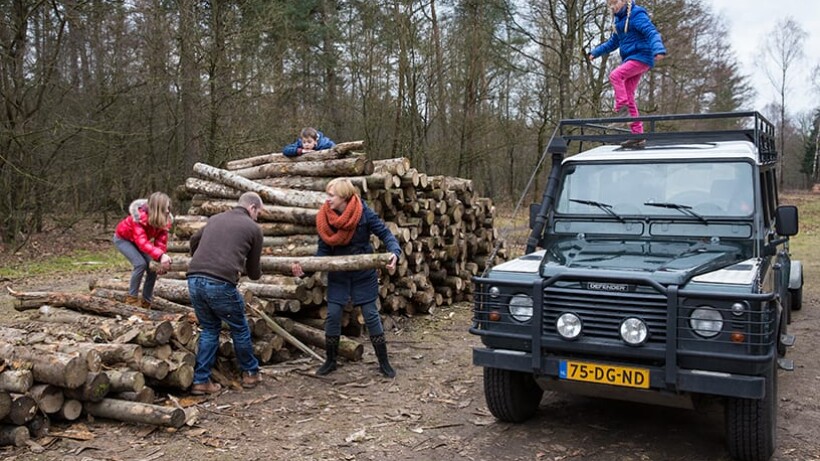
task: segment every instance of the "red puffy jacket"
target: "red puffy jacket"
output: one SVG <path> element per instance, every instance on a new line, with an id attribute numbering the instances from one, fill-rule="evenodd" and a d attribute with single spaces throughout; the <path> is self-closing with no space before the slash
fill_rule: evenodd
<path id="1" fill-rule="evenodd" d="M 119 238 L 130 241 L 135 244 L 140 251 L 147 254 L 157 261 L 159 261 L 162 255 L 167 252 L 168 230 L 170 227 L 170 222 L 167 228 L 159 229 L 152 226 L 148 223 L 148 216 L 147 201 L 143 199 L 132 202 L 129 208 L 131 214 L 119 222 L 116 228 L 115 233 Z"/>

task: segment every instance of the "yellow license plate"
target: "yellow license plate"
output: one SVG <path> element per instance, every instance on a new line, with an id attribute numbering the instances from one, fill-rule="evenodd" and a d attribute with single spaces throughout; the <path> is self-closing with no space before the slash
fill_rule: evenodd
<path id="1" fill-rule="evenodd" d="M 612 385 L 648 389 L 650 380 L 649 370 L 640 368 L 613 366 L 584 362 L 563 360 L 559 362 L 559 378 L 564 379 Z"/>

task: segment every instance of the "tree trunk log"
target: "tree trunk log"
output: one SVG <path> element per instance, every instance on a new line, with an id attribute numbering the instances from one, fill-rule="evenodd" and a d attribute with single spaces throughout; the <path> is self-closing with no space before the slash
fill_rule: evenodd
<path id="1" fill-rule="evenodd" d="M 393 255 L 389 253 L 379 253 L 377 254 L 370 254 L 339 256 L 289 257 L 262 257 L 260 263 L 262 271 L 275 272 L 283 274 L 290 274 L 292 263 L 299 262 L 305 272 L 314 272 L 355 271 L 367 269 L 385 267 Z M 190 258 L 178 256 L 174 258 L 170 270 L 179 271 L 187 271 Z M 155 291 L 162 284 L 158 281 Z M 168 280 L 161 280 L 161 282 L 171 282 Z"/>
<path id="2" fill-rule="evenodd" d="M 18 395 L 12 397 L 12 400 L 9 413 L 5 418 L 4 421 L 16 425 L 21 426 L 27 423 L 33 419 L 37 412 L 37 403 L 33 398 L 27 395 Z"/>
<path id="3" fill-rule="evenodd" d="M 64 398 L 63 389 L 57 386 L 46 384 L 38 384 L 33 386 L 32 387 L 28 394 L 35 400 L 39 409 L 48 414 L 55 413 L 61 409 L 64 402 Z"/>
<path id="4" fill-rule="evenodd" d="M 4 391 L 0 391 L 0 420 L 4 419 L 8 415 L 11 410 L 12 399 L 9 393 Z"/>
<path id="5" fill-rule="evenodd" d="M 250 179 L 257 179 L 269 177 L 290 176 L 323 176 L 330 177 L 371 175 L 374 170 L 374 164 L 365 157 L 361 156 L 342 159 L 337 159 L 322 161 L 316 161 L 281 163 L 270 163 L 233 171 L 236 175 Z"/>
<path id="6" fill-rule="evenodd" d="M 4 425 L 0 425 L 0 446 L 8 446 L 23 447 L 30 440 L 30 436 L 28 428 L 24 426 Z"/>
<path id="7" fill-rule="evenodd" d="M 324 331 L 308 326 L 292 320 L 280 317 L 275 319 L 284 329 L 302 341 L 313 346 L 325 349 L 325 335 Z M 341 335 L 339 347 L 339 354 L 351 361 L 357 361 L 361 360 L 364 348 L 360 343 Z"/>
<path id="8" fill-rule="evenodd" d="M 69 308 L 82 312 L 89 312 L 94 314 L 112 317 L 120 316 L 124 318 L 135 316 L 144 320 L 177 320 L 180 315 L 150 311 L 107 299 L 85 294 L 65 292 L 17 292 L 9 289 L 10 294 L 17 299 L 35 299 L 44 304 Z"/>
<path id="9" fill-rule="evenodd" d="M 354 150 L 361 150 L 364 146 L 364 141 L 351 141 L 353 142 L 338 143 L 333 148 L 306 153 L 297 157 L 288 157 L 281 153 L 272 153 L 226 162 L 226 170 L 236 170 L 251 167 L 268 163 L 282 162 L 286 163 L 291 162 L 322 161 L 343 158 Z"/>
<path id="10" fill-rule="evenodd" d="M 249 176 L 241 172 L 252 170 L 264 169 L 270 165 L 281 165 L 288 166 L 293 164 L 271 164 L 233 172 L 216 168 L 202 163 L 196 163 L 193 169 L 197 174 L 238 190 L 256 192 L 265 201 L 273 204 L 292 207 L 309 208 L 319 208 L 327 199 L 327 195 L 321 192 L 309 191 L 302 191 L 266 186 L 253 181 L 251 179 L 268 176 L 266 173 L 261 176 Z"/>
<path id="11" fill-rule="evenodd" d="M 195 321 L 196 319 L 194 311 L 191 307 L 187 306 L 167 300 L 155 295 L 152 300 L 150 309 L 152 310 L 187 316 L 188 319 Z M 101 288 L 97 288 L 91 293 L 95 296 L 115 300 L 120 302 L 124 302 L 128 293 L 125 291 L 112 290 Z"/>
<path id="12" fill-rule="evenodd" d="M 99 373 L 88 373 L 86 380 L 83 386 L 73 389 L 66 389 L 64 392 L 66 397 L 84 402 L 98 402 L 108 395 L 110 388 L 110 380 L 108 376 L 104 371 Z"/>
<path id="13" fill-rule="evenodd" d="M 261 222 L 256 224 L 260 227 L 264 236 L 284 236 L 298 234 L 308 234 L 316 232 L 314 223 L 304 225 L 287 222 Z M 189 238 L 200 229 L 206 225 L 208 218 L 202 215 L 203 221 L 186 223 L 181 223 L 175 222 L 174 231 L 174 235 L 178 238 Z"/>
<path id="14" fill-rule="evenodd" d="M 0 373 L 0 391 L 4 391 L 18 393 L 22 394 L 27 393 L 32 386 L 34 382 L 33 376 L 31 371 L 26 369 L 7 369 Z"/>
<path id="15" fill-rule="evenodd" d="M 35 349 L 22 346 L 13 346 L 6 344 L 0 344 L 0 357 L 10 358 L 26 362 L 30 362 L 32 366 L 31 370 L 35 381 L 51 384 L 71 389 L 83 385 L 88 371 L 86 361 L 82 358 L 57 352 L 45 354 Z"/>
<path id="16" fill-rule="evenodd" d="M 42 413 L 37 413 L 31 421 L 26 424 L 27 427 L 30 433 L 30 436 L 34 438 L 39 438 L 43 437 L 48 434 L 50 427 L 50 421 L 49 417 Z"/>
<path id="17" fill-rule="evenodd" d="M 94 403 L 87 403 L 85 406 L 87 412 L 96 417 L 101 417 L 125 422 L 149 424 L 153 425 L 180 428 L 185 422 L 185 412 L 181 409 L 129 401 L 110 399 L 103 399 L 102 401 Z"/>
<path id="18" fill-rule="evenodd" d="M 59 419 L 67 421 L 73 421 L 79 418 L 82 413 L 83 405 L 81 401 L 73 399 L 65 399 L 62 408 L 53 415 Z"/>
<path id="19" fill-rule="evenodd" d="M 264 178 L 256 179 L 255 182 L 271 187 L 275 187 L 291 189 L 325 192 L 329 182 L 335 178 L 331 177 L 309 176 L 279 176 L 281 177 Z M 345 178 L 348 179 L 364 194 L 368 192 L 369 188 L 369 176 L 354 176 Z M 382 190 L 384 187 L 384 177 L 379 185 Z"/>
<path id="20" fill-rule="evenodd" d="M 193 382 L 194 372 L 194 366 L 186 364 L 176 366 L 176 367 L 166 375 L 166 377 L 152 384 L 158 385 L 162 387 L 166 387 L 184 390 L 189 388 Z"/>
<path id="21" fill-rule="evenodd" d="M 124 400 L 128 401 L 146 403 L 151 404 L 155 401 L 156 397 L 155 391 L 149 387 L 143 387 L 140 391 L 134 392 L 130 392 L 130 391 L 118 393 L 113 395 L 113 398 L 120 400 Z"/>
<path id="22" fill-rule="evenodd" d="M 162 380 L 167 376 L 170 370 L 170 365 L 166 361 L 157 359 L 149 356 L 143 356 L 138 366 L 138 370 L 142 372 L 147 377 L 153 378 L 157 380 Z M 133 368 L 133 364 L 128 366 Z"/>
<path id="23" fill-rule="evenodd" d="M 165 299 L 179 303 L 190 304 L 190 299 L 187 287 L 187 280 L 177 280 L 161 278 L 157 280 L 154 291 L 155 296 L 159 296 Z M 128 281 L 105 279 L 90 281 L 90 288 L 93 290 L 99 288 L 122 291 L 128 291 Z M 187 264 L 190 258 L 184 257 L 185 265 L 183 270 L 187 270 Z M 180 263 L 176 267 L 183 267 Z"/>
<path id="24" fill-rule="evenodd" d="M 315 225 L 318 208 L 293 207 L 274 205 L 264 205 L 260 211 L 258 216 L 258 220 L 263 223 L 269 222 L 282 223 L 289 223 L 301 226 L 309 226 L 313 229 Z M 238 202 L 232 201 L 224 201 L 210 200 L 201 204 L 200 208 L 203 214 L 210 216 L 230 210 L 238 206 Z"/>
<path id="25" fill-rule="evenodd" d="M 124 369 L 106 370 L 110 383 L 110 392 L 114 393 L 127 392 L 138 392 L 145 387 L 145 380 L 144 376 L 141 372 Z"/>
<path id="26" fill-rule="evenodd" d="M 278 285 L 264 284 L 249 282 L 242 282 L 240 285 L 243 289 L 249 291 L 257 296 L 263 297 L 283 299 L 297 299 L 302 300 L 307 296 L 308 290 L 304 286 L 296 285 Z"/>

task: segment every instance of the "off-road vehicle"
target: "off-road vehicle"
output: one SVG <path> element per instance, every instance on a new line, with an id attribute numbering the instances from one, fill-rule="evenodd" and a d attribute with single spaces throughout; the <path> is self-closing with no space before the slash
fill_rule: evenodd
<path id="1" fill-rule="evenodd" d="M 725 405 L 727 449 L 734 458 L 747 461 L 769 460 L 775 448 L 778 369 L 794 367 L 783 355 L 795 339 L 785 331 L 792 311 L 802 308 L 802 265 L 790 259 L 788 238 L 798 232 L 797 208 L 778 204 L 777 163 L 773 125 L 756 111 L 739 113 L 653 116 L 641 117 L 648 131 L 640 136 L 605 129 L 608 119 L 563 120 L 559 125 L 547 150 L 553 159 L 542 202 L 530 208 L 530 233 L 525 256 L 497 265 L 475 280 L 474 320 L 470 332 L 480 336 L 483 347 L 474 348 L 473 363 L 484 368 L 485 401 L 493 415 L 502 421 L 521 422 L 536 414 L 544 389 L 676 406 L 690 406 L 702 397 L 719 398 Z M 646 140 L 645 149 L 627 150 L 616 143 L 640 137 Z M 568 145 L 580 153 L 567 157 Z"/>

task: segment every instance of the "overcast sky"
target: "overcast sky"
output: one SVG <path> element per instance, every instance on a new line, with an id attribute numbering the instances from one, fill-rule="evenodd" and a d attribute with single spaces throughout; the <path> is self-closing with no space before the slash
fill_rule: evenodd
<path id="1" fill-rule="evenodd" d="M 764 72 L 755 66 L 755 62 L 762 59 L 761 44 L 766 36 L 781 19 L 791 16 L 800 24 L 808 35 L 803 45 L 804 55 L 803 61 L 794 65 L 793 76 L 788 79 L 791 89 L 787 96 L 786 105 L 788 111 L 793 113 L 811 110 L 820 104 L 820 96 L 811 84 L 811 70 L 820 63 L 820 2 L 813 0 L 704 0 L 706 4 L 711 4 L 714 12 L 723 16 L 729 28 L 731 45 L 744 73 L 750 76 L 750 81 L 757 91 L 757 97 L 753 109 L 762 111 L 766 104 L 779 98 L 778 93 L 769 81 Z"/>

